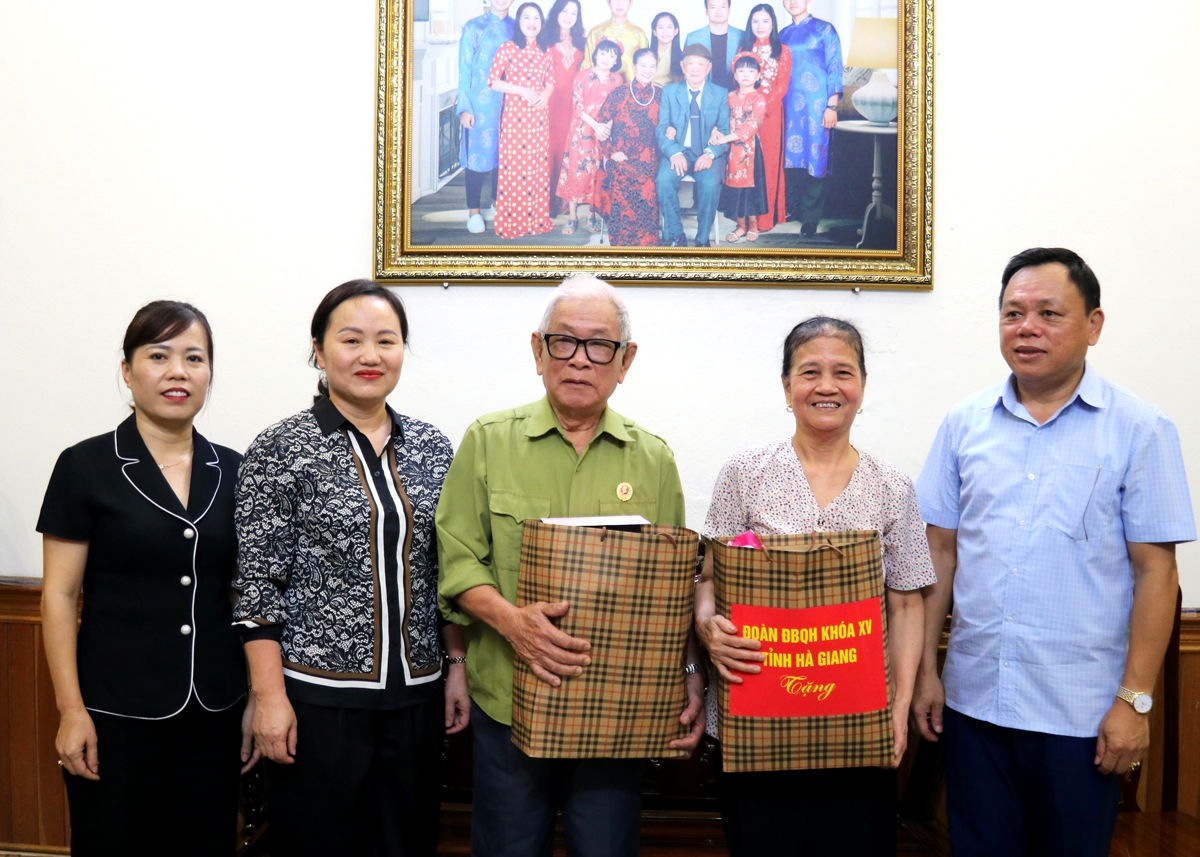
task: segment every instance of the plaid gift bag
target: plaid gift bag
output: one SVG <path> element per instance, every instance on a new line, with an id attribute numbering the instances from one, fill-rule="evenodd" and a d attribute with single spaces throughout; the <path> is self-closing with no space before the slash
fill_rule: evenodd
<path id="1" fill-rule="evenodd" d="M 887 634 L 880 538 L 877 530 L 761 536 L 762 550 L 713 542 L 716 610 L 739 626 L 742 635 L 760 639 L 769 659 L 759 675 L 744 677 L 743 685 L 732 691 L 730 683 L 719 679 L 718 722 L 726 772 L 892 765 L 893 738 L 887 656 Z M 743 619 L 757 615 L 776 618 L 739 625 L 739 609 Z M 805 716 L 786 716 L 802 708 Z M 839 713 L 814 713 L 831 709 Z"/>
<path id="2" fill-rule="evenodd" d="M 589 641 L 591 662 L 578 677 L 565 678 L 557 689 L 537 679 L 527 664 L 517 658 L 514 665 L 512 741 L 531 757 L 568 758 L 624 758 L 685 756 L 687 752 L 667 749 L 667 743 L 688 733 L 678 719 L 686 704 L 686 689 L 682 668 L 686 637 L 692 621 L 695 569 L 699 544 L 698 533 L 679 527 L 641 526 L 637 532 L 598 528 L 548 525 L 526 519 L 522 539 L 517 606 L 540 602 L 569 601 L 569 612 L 556 623 L 563 632 Z"/>

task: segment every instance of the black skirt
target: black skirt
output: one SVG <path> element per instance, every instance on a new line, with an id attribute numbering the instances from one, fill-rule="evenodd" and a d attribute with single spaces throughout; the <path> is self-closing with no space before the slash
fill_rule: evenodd
<path id="1" fill-rule="evenodd" d="M 731 219 L 768 214 L 769 208 L 766 185 L 765 165 L 760 142 L 756 136 L 755 141 L 754 172 L 754 187 L 731 187 L 723 184 L 718 206 L 720 213 Z"/>
<path id="2" fill-rule="evenodd" d="M 95 781 L 63 772 L 70 813 L 72 852 L 77 857 L 150 857 L 167 854 L 177 857 L 235 857 L 237 839 L 242 702 L 217 713 L 204 709 L 193 695 L 182 711 L 165 719 L 147 720 L 90 712 L 97 733 L 101 779 Z"/>

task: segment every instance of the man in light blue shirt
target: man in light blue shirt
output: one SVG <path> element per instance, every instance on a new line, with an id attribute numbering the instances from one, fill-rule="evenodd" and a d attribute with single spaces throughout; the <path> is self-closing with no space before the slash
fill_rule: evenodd
<path id="1" fill-rule="evenodd" d="M 1174 544 L 1197 538 L 1177 432 L 1167 414 L 1100 377 L 1086 362 L 1087 349 L 1098 341 L 1104 321 L 1098 280 L 1085 262 L 1070 250 L 1037 248 L 1016 255 L 1004 270 L 1000 303 L 1000 345 L 1012 373 L 1006 382 L 954 406 L 944 420 L 916 487 L 939 582 L 926 591 L 926 641 L 912 708 L 914 725 L 927 740 L 945 739 L 951 846 L 956 857 L 1037 853 L 1107 856 L 1119 797 L 1117 776 L 1140 764 L 1148 750 L 1150 697 L 1172 629 L 1178 583 Z M 953 592 L 953 624 L 942 680 L 937 679 L 937 645 Z"/>

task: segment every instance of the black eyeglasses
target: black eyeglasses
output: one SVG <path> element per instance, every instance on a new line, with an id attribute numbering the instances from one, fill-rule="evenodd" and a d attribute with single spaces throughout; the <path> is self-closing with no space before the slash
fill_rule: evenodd
<path id="1" fill-rule="evenodd" d="M 564 334 L 553 334 L 541 333 L 541 337 L 551 357 L 560 360 L 568 360 L 575 356 L 580 346 L 584 347 L 585 353 L 589 361 L 595 364 L 604 365 L 612 362 L 618 350 L 627 343 L 600 338 L 582 339 Z"/>

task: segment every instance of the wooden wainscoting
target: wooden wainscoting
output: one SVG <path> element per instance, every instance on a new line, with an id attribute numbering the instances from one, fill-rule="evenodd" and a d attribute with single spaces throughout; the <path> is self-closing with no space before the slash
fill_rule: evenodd
<path id="1" fill-rule="evenodd" d="M 59 719 L 43 647 L 40 609 L 41 579 L 1 578 L 0 583 L 0 848 L 25 849 L 51 853 L 69 853 L 69 817 L 62 775 L 54 745 Z"/>
<path id="2" fill-rule="evenodd" d="M 1181 611 L 1180 656 L 1180 694 L 1179 777 L 1178 810 L 1200 819 L 1200 609 L 1191 608 Z"/>
<path id="3" fill-rule="evenodd" d="M 22 850 L 43 853 L 69 853 L 69 819 L 61 771 L 54 748 L 58 717 L 42 643 L 40 609 L 41 579 L 0 577 L 0 850 Z M 1178 786 L 1178 809 L 1200 819 L 1200 609 L 1184 609 L 1181 616 L 1180 687 L 1180 752 Z M 647 808 L 651 810 L 694 809 L 712 803 L 712 782 L 694 782 L 681 790 L 672 768 L 651 775 Z M 1137 804 L 1146 811 L 1161 807 L 1161 718 L 1155 722 L 1155 747 L 1141 779 Z M 469 763 L 463 762 L 457 775 L 450 773 L 447 778 L 447 800 L 469 800 Z M 902 784 L 916 774 L 910 758 L 900 772 Z"/>

